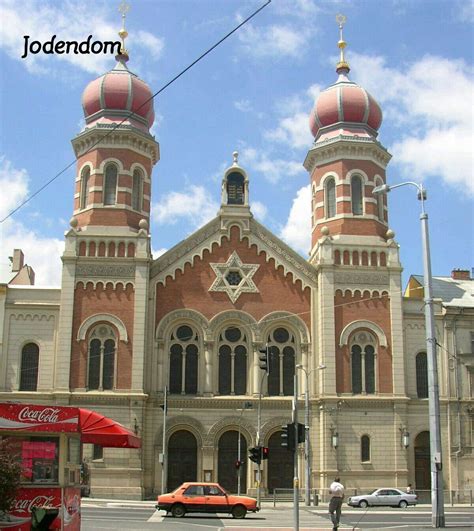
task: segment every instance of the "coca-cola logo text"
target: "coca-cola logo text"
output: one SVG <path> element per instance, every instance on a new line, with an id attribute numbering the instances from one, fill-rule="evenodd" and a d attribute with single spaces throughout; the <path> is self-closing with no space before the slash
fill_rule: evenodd
<path id="1" fill-rule="evenodd" d="M 54 506 L 55 497 L 53 496 L 38 495 L 32 499 L 17 499 L 14 506 L 13 510 L 16 511 L 31 513 L 31 509 L 33 506 L 38 507 L 43 507 Z"/>
<path id="2" fill-rule="evenodd" d="M 58 421 L 58 416 L 61 409 L 53 408 L 45 408 L 41 410 L 35 410 L 25 406 L 19 413 L 18 417 L 20 421 L 32 421 L 32 420 L 43 423 L 54 423 Z"/>

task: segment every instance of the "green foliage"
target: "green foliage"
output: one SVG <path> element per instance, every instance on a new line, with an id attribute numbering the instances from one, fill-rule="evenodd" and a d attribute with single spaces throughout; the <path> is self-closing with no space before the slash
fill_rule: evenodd
<path id="1" fill-rule="evenodd" d="M 8 512 L 12 508 L 18 490 L 20 486 L 21 474 L 22 469 L 21 464 L 12 449 L 8 439 L 0 439 L 0 512 Z"/>

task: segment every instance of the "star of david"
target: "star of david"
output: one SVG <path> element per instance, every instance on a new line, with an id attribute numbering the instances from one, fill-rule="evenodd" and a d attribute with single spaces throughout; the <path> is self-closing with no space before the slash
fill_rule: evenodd
<path id="1" fill-rule="evenodd" d="M 253 276 L 260 266 L 257 264 L 244 264 L 235 250 L 225 263 L 212 263 L 210 264 L 216 275 L 216 278 L 208 291 L 225 292 L 234 304 L 242 293 L 258 293 L 259 291 L 253 280 Z"/>

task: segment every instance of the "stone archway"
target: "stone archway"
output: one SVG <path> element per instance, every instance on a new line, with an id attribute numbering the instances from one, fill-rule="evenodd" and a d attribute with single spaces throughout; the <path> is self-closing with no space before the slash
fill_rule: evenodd
<path id="1" fill-rule="evenodd" d="M 197 481 L 197 442 L 195 437 L 189 430 L 180 430 L 175 432 L 170 436 L 168 444 L 168 467 L 167 490 L 169 492 L 173 490 L 186 481 Z"/>
<path id="2" fill-rule="evenodd" d="M 419 502 L 429 502 L 430 500 L 431 479 L 430 456 L 430 440 L 428 431 L 424 431 L 419 433 L 415 439 L 414 446 L 415 468 L 415 488 L 419 497 Z"/>

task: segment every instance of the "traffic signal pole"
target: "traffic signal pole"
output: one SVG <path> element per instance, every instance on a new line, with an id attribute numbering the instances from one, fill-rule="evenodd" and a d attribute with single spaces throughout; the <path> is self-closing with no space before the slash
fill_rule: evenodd
<path id="1" fill-rule="evenodd" d="M 298 449 L 298 412 L 297 408 L 298 390 L 298 380 L 297 373 L 295 370 L 294 379 L 294 389 L 293 412 L 293 419 L 295 433 L 294 434 L 295 439 L 294 458 L 294 478 L 293 482 L 294 498 L 294 531 L 299 531 L 299 492 Z"/>
<path id="2" fill-rule="evenodd" d="M 267 372 L 263 370 L 262 376 L 260 381 L 259 394 L 258 408 L 257 415 L 257 430 L 256 441 L 257 447 L 260 447 L 260 440 L 261 418 L 261 408 L 262 390 L 263 380 Z M 261 470 L 261 464 L 259 461 L 257 469 L 257 507 L 260 507 L 260 500 Z"/>

